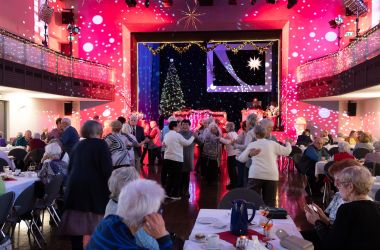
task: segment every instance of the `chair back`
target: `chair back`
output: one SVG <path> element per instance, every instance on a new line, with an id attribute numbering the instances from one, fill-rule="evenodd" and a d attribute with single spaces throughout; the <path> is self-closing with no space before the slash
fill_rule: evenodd
<path id="1" fill-rule="evenodd" d="M 1 158 L 0 159 L 0 172 L 4 172 L 4 171 L 3 167 L 9 165 L 8 163 L 5 159 Z"/>
<path id="2" fill-rule="evenodd" d="M 253 190 L 245 188 L 235 188 L 237 189 L 233 189 L 226 194 L 225 194 L 221 200 L 218 205 L 218 209 L 231 209 L 232 207 L 232 201 L 239 199 L 245 200 L 245 201 L 249 202 L 254 203 L 257 209 L 261 206 L 265 205 L 263 200 L 261 196 L 256 192 Z"/>
<path id="3" fill-rule="evenodd" d="M 353 154 L 356 159 L 361 159 L 365 158 L 366 154 L 370 153 L 370 150 L 369 150 L 365 148 L 356 148 L 358 149 L 354 149 Z"/>
<path id="4" fill-rule="evenodd" d="M 13 192 L 8 192 L 0 196 L 0 205 L 1 203 L 0 210 L 0 229 L 5 222 L 7 218 L 10 213 L 15 197 L 15 193 Z"/>
<path id="5" fill-rule="evenodd" d="M 45 152 L 45 149 L 41 148 L 38 148 L 33 150 L 28 153 L 27 154 L 24 159 L 24 163 L 26 167 L 32 165 L 36 166 L 40 164 L 42 159 Z"/>
<path id="6" fill-rule="evenodd" d="M 34 183 L 27 188 L 23 191 L 21 193 L 17 198 L 14 204 L 15 212 L 15 216 L 19 217 L 31 212 L 34 208 L 34 207 L 36 200 Z"/>
<path id="7" fill-rule="evenodd" d="M 46 186 L 45 191 L 45 195 L 44 202 L 46 206 L 48 206 L 52 205 L 54 201 L 59 195 L 60 190 L 63 182 L 64 176 L 62 175 L 55 175 L 51 180 Z"/>
<path id="8" fill-rule="evenodd" d="M 376 201 L 380 202 L 380 189 L 378 190 L 377 191 L 375 195 L 375 201 Z"/>
<path id="9" fill-rule="evenodd" d="M 368 168 L 370 172 L 371 172 L 373 176 L 380 176 L 380 163 L 370 162 L 365 162 L 363 165 Z"/>
<path id="10" fill-rule="evenodd" d="M 13 148 L 8 154 L 9 156 L 13 156 L 15 158 L 14 160 L 16 167 L 17 168 L 22 170 L 26 170 L 25 169 L 24 159 L 27 154 L 26 150 L 25 150 L 21 148 Z"/>
<path id="11" fill-rule="evenodd" d="M 292 157 L 296 154 L 301 154 L 302 156 L 302 150 L 297 146 L 292 146 L 292 150 L 290 154 L 289 153 L 289 157 Z"/>
<path id="12" fill-rule="evenodd" d="M 332 157 L 336 154 L 339 153 L 339 148 L 337 147 L 332 147 L 328 152 L 330 156 L 331 157 Z"/>

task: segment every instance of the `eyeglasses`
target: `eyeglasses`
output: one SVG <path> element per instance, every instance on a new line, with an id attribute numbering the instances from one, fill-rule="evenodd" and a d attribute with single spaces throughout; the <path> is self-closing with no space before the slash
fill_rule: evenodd
<path id="1" fill-rule="evenodd" d="M 338 188 L 343 187 L 341 186 L 345 186 L 349 183 L 351 182 L 347 181 L 343 182 L 337 179 L 334 181 L 335 186 Z"/>

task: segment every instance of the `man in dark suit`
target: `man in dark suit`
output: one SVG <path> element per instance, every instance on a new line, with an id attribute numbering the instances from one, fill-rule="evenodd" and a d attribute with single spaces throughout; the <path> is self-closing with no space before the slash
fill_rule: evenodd
<path id="1" fill-rule="evenodd" d="M 131 115 L 129 119 L 128 123 L 130 127 L 130 132 L 135 136 L 138 143 L 142 142 L 145 139 L 144 130 L 142 127 L 137 125 L 138 119 L 139 118 L 135 115 Z M 140 171 L 141 167 L 141 165 L 140 161 L 142 153 L 141 146 L 137 146 L 134 148 L 135 158 L 135 166 L 138 171 Z"/>
<path id="2" fill-rule="evenodd" d="M 61 122 L 61 126 L 63 130 L 63 132 L 60 139 L 62 143 L 63 147 L 63 150 L 69 154 L 70 154 L 71 150 L 74 146 L 79 140 L 79 135 L 77 131 L 74 127 L 71 126 L 71 120 L 68 118 L 63 118 Z"/>

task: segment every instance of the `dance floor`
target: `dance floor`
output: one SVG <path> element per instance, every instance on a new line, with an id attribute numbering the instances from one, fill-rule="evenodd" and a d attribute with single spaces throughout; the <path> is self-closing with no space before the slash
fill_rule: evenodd
<path id="1" fill-rule="evenodd" d="M 163 215 L 165 220 L 168 231 L 175 233 L 183 239 L 187 239 L 194 225 L 199 209 L 204 208 L 216 208 L 219 201 L 228 190 L 226 190 L 226 185 L 228 181 L 226 165 L 226 161 L 222 161 L 221 170 L 219 181 L 215 186 L 207 186 L 195 172 L 192 173 L 190 187 L 190 198 L 177 201 L 171 201 L 165 202 Z M 280 183 L 278 192 L 279 196 L 278 202 L 280 207 L 285 208 L 293 219 L 300 230 L 310 229 L 311 225 L 306 220 L 303 210 L 303 206 L 305 202 L 305 194 L 301 179 L 295 172 L 288 175 L 282 174 L 280 178 Z M 46 249 L 52 249 L 56 250 L 65 249 L 70 249 L 70 242 L 66 239 L 58 238 L 56 228 L 49 225 L 49 217 L 46 212 L 43 231 L 47 244 Z M 20 228 L 16 227 L 14 239 L 14 250 L 38 249 L 32 239 L 30 245 L 27 233 L 26 226 L 22 224 Z M 160 166 L 155 166 L 149 169 L 146 165 L 142 174 L 145 178 L 154 179 L 159 181 L 160 177 Z M 318 205 L 321 200 L 315 200 Z"/>

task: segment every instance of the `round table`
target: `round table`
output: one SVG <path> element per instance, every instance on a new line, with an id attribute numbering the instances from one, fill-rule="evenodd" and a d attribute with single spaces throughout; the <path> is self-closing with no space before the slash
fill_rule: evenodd
<path id="1" fill-rule="evenodd" d="M 21 193 L 24 190 L 34 183 L 35 181 L 39 180 L 36 173 L 33 173 L 32 176 L 24 177 L 14 176 L 10 176 L 15 179 L 17 180 L 7 181 L 5 181 L 5 188 L 6 192 L 10 192 L 11 191 L 15 192 L 15 198 L 17 198 Z"/>

